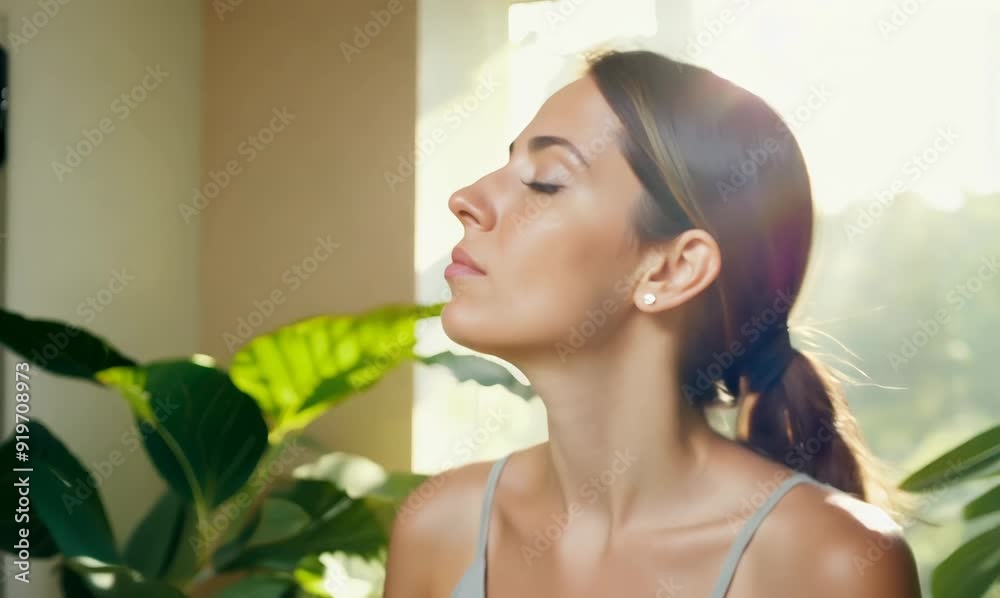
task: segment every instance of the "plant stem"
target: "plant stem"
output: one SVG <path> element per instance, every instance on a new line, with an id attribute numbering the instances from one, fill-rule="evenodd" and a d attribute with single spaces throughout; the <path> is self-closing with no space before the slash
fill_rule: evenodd
<path id="1" fill-rule="evenodd" d="M 197 571 L 185 587 L 187 589 L 203 582 L 217 574 L 212 563 L 212 557 L 227 540 L 227 534 L 220 533 L 217 539 L 206 547 L 198 556 Z M 284 447 L 281 442 L 270 446 L 253 471 L 248 481 L 256 478 L 261 471 L 265 471 L 280 455 Z M 245 510 L 250 513 L 256 510 L 265 498 L 269 491 L 279 476 L 275 476 L 267 481 L 265 485 L 258 491 L 250 505 Z M 198 513 L 197 518 L 198 522 L 208 522 L 213 513 Z M 246 483 L 237 493 L 245 491 Z M 196 504 L 196 509 L 201 510 L 201 505 Z"/>

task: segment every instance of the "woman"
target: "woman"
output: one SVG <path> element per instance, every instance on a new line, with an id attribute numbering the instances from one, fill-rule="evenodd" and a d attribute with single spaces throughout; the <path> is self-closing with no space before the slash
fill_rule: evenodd
<path id="1" fill-rule="evenodd" d="M 857 431 L 832 378 L 814 359 L 791 347 L 787 317 L 804 278 L 813 226 L 810 184 L 800 148 L 780 118 L 762 99 L 706 70 L 645 51 L 612 52 L 592 60 L 585 75 L 553 95 L 511 145 L 508 163 L 453 194 L 448 204 L 465 231 L 446 274 L 454 296 L 441 315 L 446 334 L 464 346 L 501 357 L 522 370 L 547 407 L 549 440 L 491 463 L 471 464 L 433 477 L 419 490 L 420 506 L 397 518 L 390 542 L 386 597 L 525 598 L 558 596 L 755 597 L 789 596 L 875 598 L 920 596 L 914 561 L 896 523 L 873 503 L 885 497 L 873 482 Z M 703 407 L 727 398 L 741 406 L 736 441 L 710 428 Z"/>

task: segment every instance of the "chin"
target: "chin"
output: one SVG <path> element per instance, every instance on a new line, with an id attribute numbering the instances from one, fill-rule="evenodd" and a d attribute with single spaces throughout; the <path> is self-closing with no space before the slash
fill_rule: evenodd
<path id="1" fill-rule="evenodd" d="M 483 318 L 469 312 L 473 311 L 469 307 L 457 304 L 454 300 L 444 306 L 441 313 L 441 322 L 444 333 L 453 341 L 467 348 L 478 351 L 485 340 L 482 336 L 485 328 Z"/>
<path id="2" fill-rule="evenodd" d="M 509 325 L 511 318 L 491 311 L 487 312 L 475 306 L 453 302 L 445 305 L 440 316 L 443 331 L 449 339 L 466 348 L 479 353 L 490 355 L 512 362 L 515 358 L 541 346 L 549 346 L 531 335 L 532 330 Z M 542 326 L 535 326 L 536 331 Z"/>
<path id="3" fill-rule="evenodd" d="M 481 353 L 499 356 L 507 351 L 510 339 L 506 338 L 509 331 L 502 328 L 498 329 L 496 325 L 498 321 L 497 316 L 483 311 L 475 307 L 454 302 L 445 305 L 441 313 L 441 322 L 444 333 L 454 342 L 468 349 Z"/>

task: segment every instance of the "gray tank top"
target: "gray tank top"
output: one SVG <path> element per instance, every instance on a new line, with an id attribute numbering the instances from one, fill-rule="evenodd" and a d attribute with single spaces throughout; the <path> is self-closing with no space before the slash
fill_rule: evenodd
<path id="1" fill-rule="evenodd" d="M 711 598 L 724 598 L 730 586 L 738 564 L 751 539 L 764 519 L 786 493 L 800 483 L 810 483 L 821 487 L 833 488 L 828 485 L 818 481 L 804 473 L 798 472 L 786 479 L 751 516 L 739 531 L 725 558 L 720 574 L 711 594 Z M 492 502 L 501 470 L 511 455 L 508 454 L 495 462 L 489 473 L 482 505 L 481 516 L 474 560 L 466 570 L 453 591 L 452 598 L 485 598 L 486 564 L 487 541 Z"/>

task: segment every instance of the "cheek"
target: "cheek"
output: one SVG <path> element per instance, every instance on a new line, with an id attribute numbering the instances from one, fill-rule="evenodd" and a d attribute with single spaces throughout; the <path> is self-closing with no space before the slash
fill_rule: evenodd
<path id="1" fill-rule="evenodd" d="M 563 273 L 567 270 L 579 275 L 582 270 L 601 270 L 614 263 L 619 263 L 626 236 L 626 208 L 612 202 L 589 189 L 569 191 L 552 196 L 540 195 L 531 196 L 516 204 L 503 217 L 496 232 L 500 255 L 504 256 L 503 263 L 517 269 L 514 274 L 549 276 Z"/>
<path id="2" fill-rule="evenodd" d="M 534 210 L 529 206 L 519 211 L 505 222 L 499 236 L 500 253 L 503 257 L 500 278 L 496 281 L 499 297 L 519 322 L 523 322 L 545 336 L 562 336 L 591 310 L 602 307 L 613 293 L 616 281 L 622 277 L 624 225 L 616 215 L 595 213 L 592 206 L 587 210 L 579 203 L 567 205 L 572 198 L 560 198 L 557 194 L 545 209 Z M 561 199 L 568 200 L 562 205 L 556 203 Z"/>

